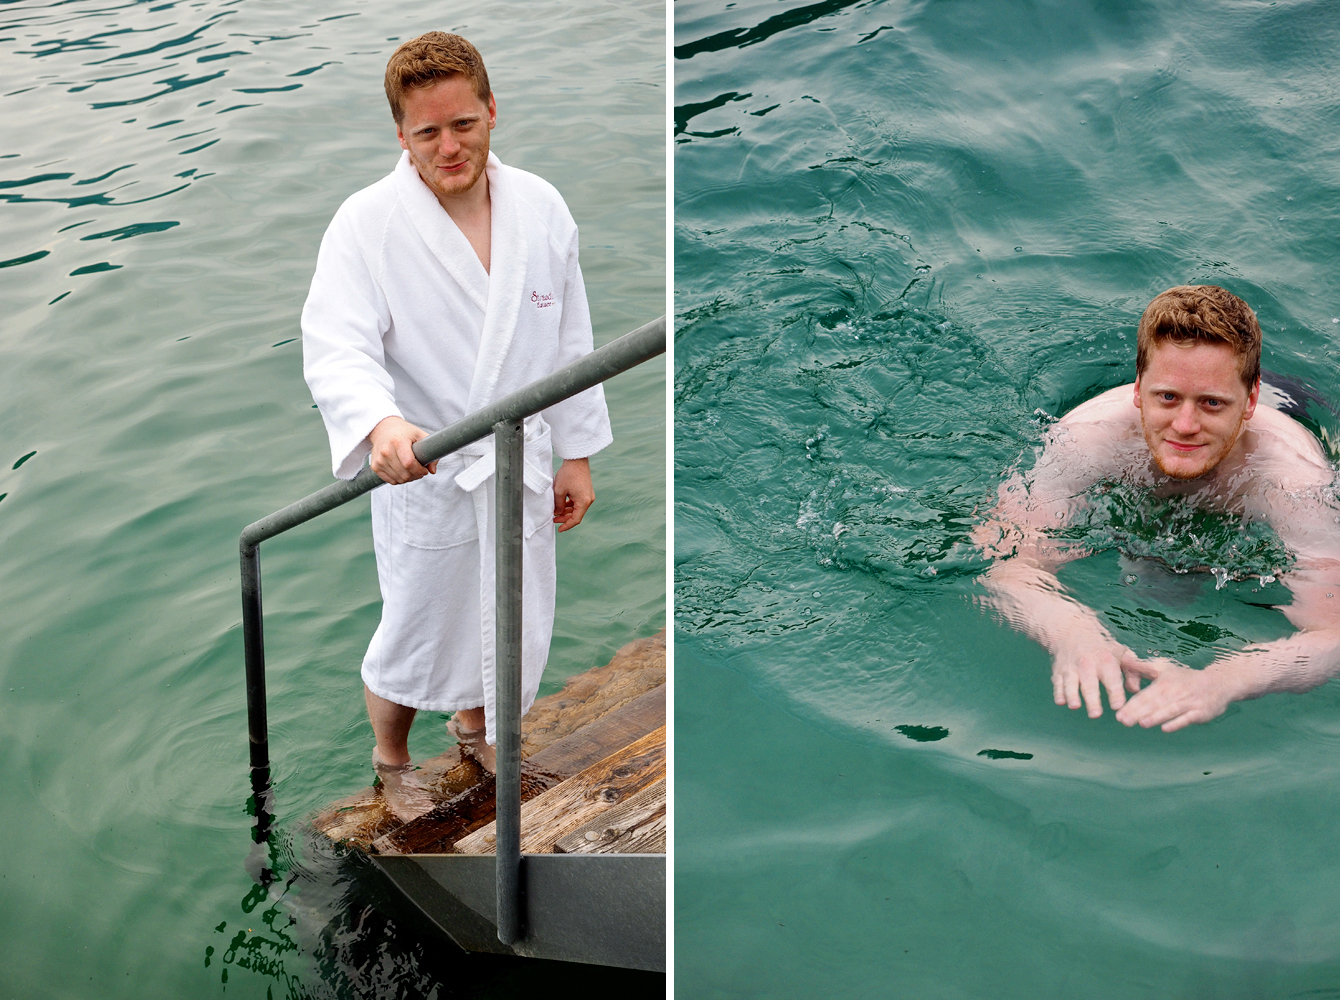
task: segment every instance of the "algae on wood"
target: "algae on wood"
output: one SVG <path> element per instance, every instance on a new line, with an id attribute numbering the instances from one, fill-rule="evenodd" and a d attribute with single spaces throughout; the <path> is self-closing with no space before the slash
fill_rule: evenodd
<path id="1" fill-rule="evenodd" d="M 635 640 L 622 647 L 608 664 L 571 677 L 560 692 L 538 699 L 524 718 L 521 749 L 523 759 L 530 758 L 666 683 L 666 636 L 664 630 L 651 638 Z M 493 778 L 453 745 L 440 755 L 421 761 L 419 773 L 439 807 L 446 807 L 450 821 L 425 850 L 445 850 L 450 840 L 480 825 L 486 801 L 489 820 L 492 816 Z M 360 850 L 373 849 L 373 842 L 382 841 L 388 849 L 395 849 L 389 837 L 400 825 L 386 808 L 379 789 L 370 786 L 323 809 L 311 820 L 314 828 L 332 840 Z M 523 793 L 529 788 L 532 795 L 551 784 L 536 771 L 548 768 L 523 769 Z M 660 712 L 664 722 L 664 695 L 662 691 Z"/>

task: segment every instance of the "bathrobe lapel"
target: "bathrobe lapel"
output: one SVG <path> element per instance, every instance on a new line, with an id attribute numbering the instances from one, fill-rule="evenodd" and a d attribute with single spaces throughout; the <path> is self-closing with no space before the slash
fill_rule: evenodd
<path id="1" fill-rule="evenodd" d="M 421 180 L 406 151 L 402 156 L 393 174 L 398 194 L 416 231 L 429 251 L 463 293 L 473 301 L 481 311 L 486 311 L 489 295 L 490 275 L 483 267 L 468 240 L 440 204 L 430 188 Z M 490 166 L 495 158 L 490 154 Z"/>
<path id="2" fill-rule="evenodd" d="M 491 199 L 491 245 L 487 300 L 484 323 L 466 412 L 473 412 L 496 400 L 499 381 L 514 337 L 526 276 L 528 253 L 526 235 L 519 216 L 516 193 L 509 184 L 498 158 L 490 152 L 486 169 Z M 508 386 L 506 391 L 520 387 Z"/>

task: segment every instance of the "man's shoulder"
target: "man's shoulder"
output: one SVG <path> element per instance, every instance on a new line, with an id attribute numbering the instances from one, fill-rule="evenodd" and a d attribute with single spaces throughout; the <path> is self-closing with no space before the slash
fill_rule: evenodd
<path id="1" fill-rule="evenodd" d="M 1127 472 L 1138 460 L 1143 440 L 1139 430 L 1138 413 L 1132 402 L 1132 386 L 1126 385 L 1107 391 L 1073 408 L 1046 431 L 1032 475 L 1035 481 L 1053 481 L 1058 487 L 1073 493 L 1105 478 Z"/>
<path id="2" fill-rule="evenodd" d="M 1126 450 L 1123 446 L 1141 436 L 1139 432 L 1139 411 L 1133 404 L 1133 386 L 1127 385 L 1109 390 L 1075 407 L 1064 415 L 1051 429 L 1047 436 L 1047 445 L 1053 448 L 1064 443 L 1069 449 L 1088 455 L 1091 465 L 1099 456 L 1120 463 Z"/>
<path id="3" fill-rule="evenodd" d="M 340 206 L 335 215 L 336 219 L 344 218 L 351 221 L 356 220 L 384 218 L 397 199 L 393 181 L 394 175 L 389 174 L 348 196 Z"/>
<path id="4" fill-rule="evenodd" d="M 518 199 L 528 205 L 534 213 L 555 235 L 566 239 L 576 228 L 576 224 L 562 196 L 554 185 L 538 175 L 526 170 L 504 164 L 499 164 L 509 185 Z"/>
<path id="5" fill-rule="evenodd" d="M 559 207 L 566 211 L 566 205 L 561 195 L 553 184 L 537 174 L 518 167 L 500 163 L 499 167 L 520 196 L 535 201 L 541 201 Z"/>
<path id="6" fill-rule="evenodd" d="M 1334 474 L 1324 450 L 1315 436 L 1292 416 L 1272 407 L 1259 405 L 1249 425 L 1256 440 L 1254 459 L 1272 468 L 1282 483 L 1293 485 L 1309 485 L 1329 483 Z"/>
<path id="7" fill-rule="evenodd" d="M 1062 417 L 1058 424 L 1088 434 L 1106 432 L 1110 434 L 1138 422 L 1138 411 L 1133 403 L 1134 393 L 1134 384 L 1127 384 L 1106 391 L 1076 406 Z"/>

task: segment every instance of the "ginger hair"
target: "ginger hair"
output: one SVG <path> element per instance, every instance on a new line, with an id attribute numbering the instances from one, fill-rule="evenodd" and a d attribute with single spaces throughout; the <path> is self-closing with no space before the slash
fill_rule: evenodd
<path id="1" fill-rule="evenodd" d="M 396 125 L 402 124 L 404 113 L 403 102 L 408 90 L 430 86 L 438 81 L 460 75 L 470 81 L 477 96 L 486 104 L 492 92 L 483 60 L 476 48 L 462 36 L 439 31 L 431 31 L 401 44 L 395 51 L 388 62 L 385 75 L 385 90 Z"/>
<path id="2" fill-rule="evenodd" d="M 1245 301 L 1222 288 L 1211 285 L 1185 285 L 1171 288 L 1154 298 L 1143 313 L 1138 326 L 1136 367 L 1138 377 L 1145 372 L 1153 347 L 1164 342 L 1184 343 L 1199 342 L 1228 344 L 1237 356 L 1239 373 L 1249 392 L 1259 380 L 1262 334 L 1256 315 Z"/>

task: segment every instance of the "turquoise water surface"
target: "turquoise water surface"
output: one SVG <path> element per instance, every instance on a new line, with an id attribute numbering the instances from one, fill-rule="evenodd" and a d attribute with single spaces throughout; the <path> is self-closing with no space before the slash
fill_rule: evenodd
<path id="1" fill-rule="evenodd" d="M 380 612 L 365 499 L 263 546 L 271 740 L 278 825 L 272 858 L 281 878 L 267 890 L 253 883 L 236 537 L 245 524 L 330 482 L 327 439 L 302 378 L 297 322 L 322 232 L 342 199 L 391 170 L 400 152 L 381 88 L 385 61 L 398 42 L 433 27 L 464 33 L 484 52 L 499 106 L 493 149 L 507 162 L 539 172 L 563 192 L 582 230 L 582 258 L 599 344 L 664 313 L 664 4 L 652 3 L 497 2 L 478 4 L 217 0 L 162 2 L 28 0 L 0 3 L 0 393 L 0 603 L 5 641 L 0 644 L 0 802 L 9 854 L 0 883 L 0 997 L 330 997 L 509 996 L 538 982 L 630 989 L 647 981 L 610 970 L 470 958 L 380 910 L 386 890 L 362 862 L 310 843 L 301 821 L 317 807 L 370 783 L 370 737 L 357 669 Z M 617 443 L 592 461 L 599 502 L 582 528 L 561 537 L 558 624 L 543 693 L 665 624 L 664 370 L 659 360 L 613 380 L 607 390 Z M 446 747 L 440 715 L 421 718 L 410 743 L 420 756 Z"/>
<path id="2" fill-rule="evenodd" d="M 1340 997 L 1340 801 L 1340 688 L 1242 702 L 1214 723 L 1174 734 L 1129 729 L 1053 705 L 1047 654 L 983 609 L 982 558 L 968 540 L 1008 469 L 1030 465 L 1045 426 L 1078 403 L 1133 378 L 1135 322 L 1151 297 L 1175 283 L 1219 283 L 1248 300 L 1265 328 L 1264 365 L 1335 396 L 1340 313 L 1336 87 L 1340 17 L 1325 3 L 744 2 L 675 4 L 676 989 L 684 997 Z M 1285 589 L 1266 580 L 1281 555 L 1272 536 L 1241 541 L 1233 526 L 1147 506 L 1137 497 L 1117 502 L 1085 529 L 1101 551 L 1062 570 L 1061 580 L 1128 644 L 1203 665 L 1219 651 L 1288 634 Z M 1150 526 L 1176 524 L 1234 572 L 1225 584 L 1188 568 Z"/>

